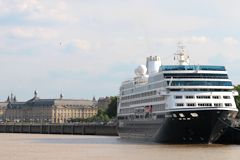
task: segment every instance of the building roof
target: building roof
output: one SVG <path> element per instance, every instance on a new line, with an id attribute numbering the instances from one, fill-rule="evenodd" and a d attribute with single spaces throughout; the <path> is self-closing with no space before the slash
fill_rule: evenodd
<path id="1" fill-rule="evenodd" d="M 55 105 L 73 105 L 71 106 L 75 105 L 76 107 L 76 105 L 87 106 L 95 106 L 96 104 L 96 102 L 91 100 L 84 100 L 68 99 L 55 99 L 54 102 Z"/>
<path id="2" fill-rule="evenodd" d="M 10 108 L 16 108 L 33 107 L 47 107 L 60 106 L 64 106 L 73 108 L 86 107 L 96 107 L 97 103 L 94 101 L 90 100 L 86 100 L 70 99 L 47 99 L 33 98 L 25 102 L 2 102 L 0 103 L 0 107 L 3 106 Z"/>
<path id="3" fill-rule="evenodd" d="M 42 99 L 38 97 L 38 92 L 36 91 L 34 91 L 34 97 L 24 102 L 17 102 L 15 96 L 13 101 L 13 95 L 11 92 L 11 98 L 8 97 L 8 100 L 5 102 L 0 102 L 0 107 L 15 108 L 34 107 L 48 107 L 61 106 L 74 108 L 85 107 L 95 107 L 97 106 L 97 102 L 94 100 L 75 99 L 63 99 L 62 93 L 61 95 L 60 93 L 60 98 L 56 99 Z"/>

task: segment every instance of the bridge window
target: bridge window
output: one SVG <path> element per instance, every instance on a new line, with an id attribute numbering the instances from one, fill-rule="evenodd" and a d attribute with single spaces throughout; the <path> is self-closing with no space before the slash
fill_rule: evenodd
<path id="1" fill-rule="evenodd" d="M 198 73 L 165 73 L 164 76 L 166 78 L 172 78 L 177 79 L 181 78 L 179 79 L 191 78 L 206 79 L 228 79 L 228 78 L 227 74 L 214 74 Z"/>
<path id="2" fill-rule="evenodd" d="M 225 106 L 232 106 L 232 104 L 230 103 L 225 103 Z"/>
<path id="3" fill-rule="evenodd" d="M 194 103 L 188 103 L 187 106 L 196 106 L 196 104 Z"/>
<path id="4" fill-rule="evenodd" d="M 173 70 L 205 70 L 220 71 L 225 71 L 225 67 L 223 66 L 215 66 L 199 65 L 200 66 L 196 65 L 162 65 L 160 69 L 164 71 Z"/>
<path id="5" fill-rule="evenodd" d="M 232 86 L 232 82 L 218 81 L 172 81 L 171 85 L 169 80 L 168 82 L 168 85 L 175 86 Z"/>

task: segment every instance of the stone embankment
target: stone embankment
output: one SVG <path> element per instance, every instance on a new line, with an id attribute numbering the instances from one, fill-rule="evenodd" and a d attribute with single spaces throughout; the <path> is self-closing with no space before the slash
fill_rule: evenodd
<path id="1" fill-rule="evenodd" d="M 69 134 L 88 135 L 100 135 L 117 136 L 117 130 L 116 125 L 112 125 L 94 124 L 0 124 L 0 133 L 27 133 L 46 134 Z"/>
<path id="2" fill-rule="evenodd" d="M 86 135 L 101 135 L 112 136 L 116 136 L 118 135 L 117 130 L 117 125 L 115 124 L 108 125 L 102 124 L 0 124 L 0 133 L 22 133 L 43 134 L 65 134 Z M 240 127 L 228 127 L 228 128 L 220 138 L 214 143 L 229 144 L 240 144 Z"/>

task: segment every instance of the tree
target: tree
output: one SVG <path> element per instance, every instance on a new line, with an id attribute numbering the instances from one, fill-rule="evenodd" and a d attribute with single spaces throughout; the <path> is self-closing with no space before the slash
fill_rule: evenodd
<path id="1" fill-rule="evenodd" d="M 240 85 L 236 85 L 238 86 L 234 86 L 234 89 L 238 91 L 239 95 L 239 96 L 236 96 L 235 99 L 236 105 L 239 110 L 237 117 L 238 118 L 240 118 L 240 89 Z"/>
<path id="2" fill-rule="evenodd" d="M 108 106 L 107 111 L 106 109 L 106 114 L 107 114 L 109 118 L 115 118 L 117 115 L 117 97 L 115 96 L 113 97 L 111 97 L 111 101 L 109 105 Z"/>
<path id="3" fill-rule="evenodd" d="M 236 96 L 235 99 L 236 104 L 239 110 L 240 108 L 240 95 L 238 96 Z M 240 85 L 236 85 L 238 86 L 234 86 L 234 89 L 238 91 L 239 95 L 240 93 Z"/>
<path id="4" fill-rule="evenodd" d="M 95 116 L 84 119 L 85 118 L 72 118 L 68 120 L 69 124 L 71 122 L 108 122 L 110 120 L 108 116 L 104 110 L 101 109 L 100 108 Z"/>
<path id="5" fill-rule="evenodd" d="M 108 116 L 105 112 L 104 110 L 100 109 L 99 108 L 97 115 L 96 116 L 96 120 L 99 121 L 105 121 L 103 122 L 109 121 L 109 117 Z"/>

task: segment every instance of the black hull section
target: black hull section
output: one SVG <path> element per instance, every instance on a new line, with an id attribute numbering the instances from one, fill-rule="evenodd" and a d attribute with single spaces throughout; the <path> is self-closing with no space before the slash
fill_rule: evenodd
<path id="1" fill-rule="evenodd" d="M 172 111 L 160 116 L 154 120 L 153 119 L 137 120 L 130 120 L 132 121 L 124 120 L 120 120 L 118 130 L 120 137 L 127 138 L 131 138 L 152 141 L 162 143 L 212 143 L 216 141 L 225 131 L 228 127 L 222 122 L 227 122 L 229 117 L 236 115 L 236 111 L 222 110 L 200 110 L 196 111 L 175 111 L 177 112 Z"/>
<path id="2" fill-rule="evenodd" d="M 229 124 L 226 124 L 229 126 L 222 136 L 216 141 L 216 143 L 225 144 L 240 144 L 240 126 L 238 127 L 233 127 Z"/>

